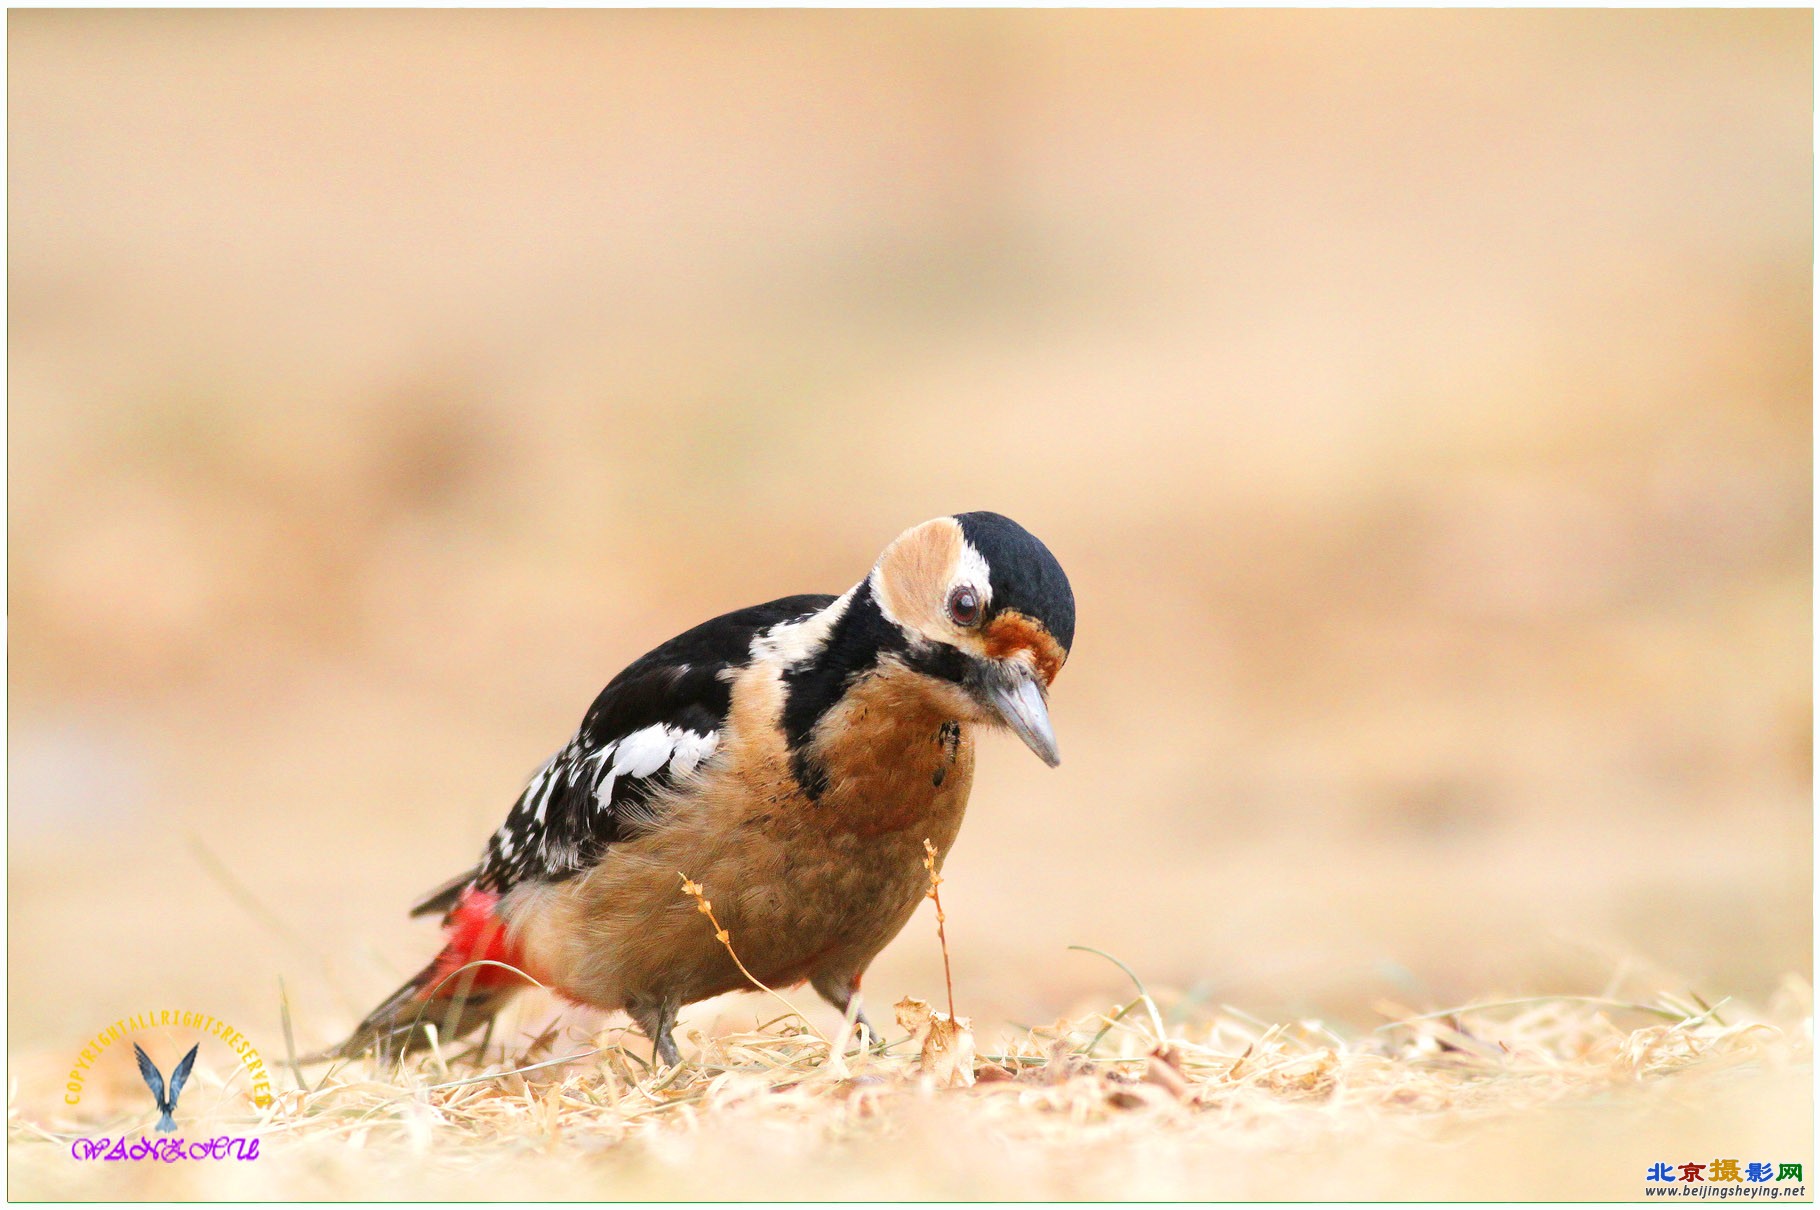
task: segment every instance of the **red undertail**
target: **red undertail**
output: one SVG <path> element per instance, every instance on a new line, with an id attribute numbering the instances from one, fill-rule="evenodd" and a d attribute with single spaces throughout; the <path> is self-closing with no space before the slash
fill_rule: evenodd
<path id="1" fill-rule="evenodd" d="M 521 987 L 527 986 L 521 954 L 510 941 L 503 921 L 497 913 L 499 895 L 468 887 L 444 919 L 445 944 L 435 959 L 372 1012 L 346 1041 L 324 1054 L 349 1058 L 375 1049 L 388 1054 L 411 1051 L 428 1044 L 422 1025 L 434 1025 L 443 1041 L 463 1036 L 485 1025 Z"/>
<path id="2" fill-rule="evenodd" d="M 508 939 L 504 923 L 496 913 L 499 897 L 496 893 L 467 888 L 444 921 L 445 944 L 422 987 L 419 999 L 446 995 L 453 985 L 464 980 L 477 989 L 524 985 L 524 977 L 507 967 L 522 969 L 522 955 Z M 476 965 L 463 972 L 462 968 L 476 962 L 501 965 Z M 440 992 L 436 990 L 438 984 L 445 984 Z"/>

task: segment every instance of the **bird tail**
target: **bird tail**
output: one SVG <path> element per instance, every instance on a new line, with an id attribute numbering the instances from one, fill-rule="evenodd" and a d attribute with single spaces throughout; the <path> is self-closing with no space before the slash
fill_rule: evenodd
<path id="1" fill-rule="evenodd" d="M 356 1057 L 373 1050 L 386 1057 L 408 1054 L 429 1044 L 425 1026 L 433 1026 L 442 1041 L 467 1036 L 488 1023 L 526 983 L 519 954 L 508 940 L 503 920 L 496 913 L 498 895 L 469 888 L 465 889 L 445 920 L 445 945 L 437 957 L 367 1015 L 344 1042 L 309 1058 L 313 1061 Z"/>

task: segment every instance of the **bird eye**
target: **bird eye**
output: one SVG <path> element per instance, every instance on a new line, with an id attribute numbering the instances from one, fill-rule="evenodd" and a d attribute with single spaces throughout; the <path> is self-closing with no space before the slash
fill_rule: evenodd
<path id="1" fill-rule="evenodd" d="M 978 623 L 981 616 L 981 606 L 978 594 L 971 586 L 962 585 L 952 589 L 948 599 L 948 610 L 952 619 L 959 625 L 970 627 Z"/>

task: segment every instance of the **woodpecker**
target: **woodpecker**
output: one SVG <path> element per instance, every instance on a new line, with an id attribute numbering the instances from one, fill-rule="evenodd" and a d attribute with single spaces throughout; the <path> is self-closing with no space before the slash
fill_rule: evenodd
<path id="1" fill-rule="evenodd" d="M 371 1013 L 330 1056 L 401 1052 L 423 1044 L 425 1022 L 449 1039 L 481 1028 L 530 977 L 574 1003 L 629 1013 L 667 1066 L 681 1061 L 671 1031 L 682 1006 L 751 985 L 682 885 L 683 876 L 701 885 L 740 960 L 757 980 L 774 989 L 805 983 L 877 1039 L 858 1004 L 865 970 L 908 921 L 926 892 L 925 838 L 942 860 L 954 843 L 972 787 L 977 730 L 1006 727 L 1051 767 L 1060 762 L 1046 696 L 1072 645 L 1076 611 L 1070 582 L 1048 547 L 1017 523 L 994 512 L 967 512 L 914 525 L 891 542 L 865 577 L 843 594 L 790 596 L 715 617 L 660 645 L 619 672 L 596 698 L 573 736 L 534 773 L 475 866 L 418 901 L 412 916 L 441 914 L 445 941 L 438 957 Z"/>

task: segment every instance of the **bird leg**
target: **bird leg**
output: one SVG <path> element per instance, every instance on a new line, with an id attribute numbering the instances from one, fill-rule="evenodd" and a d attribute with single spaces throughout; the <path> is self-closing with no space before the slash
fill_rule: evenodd
<path id="1" fill-rule="evenodd" d="M 672 1034 L 679 1006 L 674 1001 L 665 999 L 654 1003 L 647 1001 L 633 1004 L 629 1010 L 641 1029 L 654 1044 L 654 1060 L 667 1067 L 673 1067 L 681 1063 L 681 1058 Z"/>
<path id="2" fill-rule="evenodd" d="M 843 1034 L 851 1034 L 856 1028 L 864 1030 L 872 1049 L 883 1049 L 883 1039 L 867 1018 L 861 1006 L 860 976 L 817 978 L 811 981 L 816 992 L 844 1015 Z"/>

